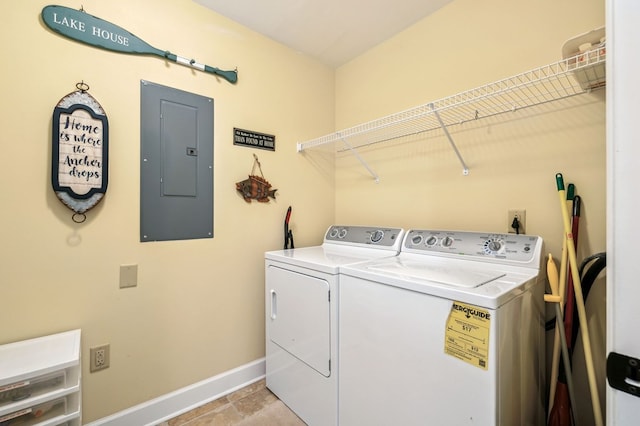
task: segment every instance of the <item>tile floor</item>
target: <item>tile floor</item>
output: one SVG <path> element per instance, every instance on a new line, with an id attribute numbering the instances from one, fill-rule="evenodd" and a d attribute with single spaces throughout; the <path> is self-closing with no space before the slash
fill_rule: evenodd
<path id="1" fill-rule="evenodd" d="M 158 426 L 257 426 L 302 426 L 306 424 L 290 410 L 272 393 L 266 388 L 264 379 L 223 397 L 162 423 Z"/>

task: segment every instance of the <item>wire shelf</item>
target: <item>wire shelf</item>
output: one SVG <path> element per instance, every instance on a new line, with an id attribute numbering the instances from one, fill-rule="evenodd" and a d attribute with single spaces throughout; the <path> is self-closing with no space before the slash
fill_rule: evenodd
<path id="1" fill-rule="evenodd" d="M 455 151 L 455 146 L 447 131 L 446 127 L 501 114 L 585 93 L 604 87 L 606 83 L 605 65 L 606 59 L 606 47 L 603 43 L 592 50 L 495 82 L 491 83 L 378 119 L 297 144 L 297 152 L 323 145 L 335 144 L 335 151 L 354 150 L 361 147 L 443 128 Z M 465 174 L 468 172 L 460 155 L 460 160 L 464 167 Z M 371 174 L 377 179 L 376 175 L 370 170 Z M 368 168 L 359 156 L 359 160 Z"/>

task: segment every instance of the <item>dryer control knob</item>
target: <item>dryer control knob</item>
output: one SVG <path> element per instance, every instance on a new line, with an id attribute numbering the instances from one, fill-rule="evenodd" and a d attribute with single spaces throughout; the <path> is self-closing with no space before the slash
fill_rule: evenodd
<path id="1" fill-rule="evenodd" d="M 444 247 L 449 247 L 453 244 L 453 240 L 451 237 L 447 236 L 442 239 L 441 244 Z"/>
<path id="2" fill-rule="evenodd" d="M 426 239 L 425 244 L 426 246 L 431 247 L 435 246 L 438 240 L 437 237 L 432 235 Z"/>
<path id="3" fill-rule="evenodd" d="M 376 230 L 372 232 L 370 238 L 371 242 L 376 243 L 382 240 L 384 233 L 382 230 Z"/>

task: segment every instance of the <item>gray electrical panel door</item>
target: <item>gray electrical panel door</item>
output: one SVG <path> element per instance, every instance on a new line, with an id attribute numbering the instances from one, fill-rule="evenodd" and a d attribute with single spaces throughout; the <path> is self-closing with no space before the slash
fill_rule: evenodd
<path id="1" fill-rule="evenodd" d="M 141 119 L 140 242 L 180 239 L 213 238 L 213 99 L 142 80 L 141 85 Z"/>

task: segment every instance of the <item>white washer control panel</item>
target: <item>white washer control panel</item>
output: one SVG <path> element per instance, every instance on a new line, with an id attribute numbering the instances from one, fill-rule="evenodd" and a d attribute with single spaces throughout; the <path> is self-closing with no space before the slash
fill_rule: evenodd
<path id="1" fill-rule="evenodd" d="M 517 234 L 498 234 L 477 232 L 434 230 L 423 230 L 414 229 L 407 231 L 401 251 L 425 254 L 444 254 L 450 256 L 480 257 L 484 258 L 501 259 L 519 262 L 529 262 L 534 260 L 540 250 L 541 239 L 536 236 Z"/>
<path id="2" fill-rule="evenodd" d="M 325 242 L 334 243 L 342 243 L 357 244 L 372 245 L 388 247 L 392 247 L 398 245 L 403 236 L 403 230 L 400 228 L 382 228 L 362 226 L 350 226 L 332 225 L 327 231 L 325 235 Z"/>

